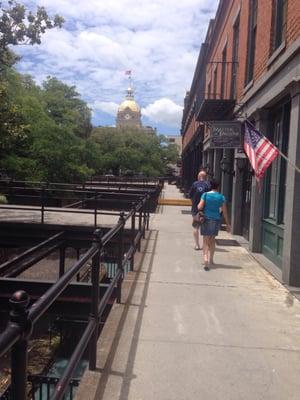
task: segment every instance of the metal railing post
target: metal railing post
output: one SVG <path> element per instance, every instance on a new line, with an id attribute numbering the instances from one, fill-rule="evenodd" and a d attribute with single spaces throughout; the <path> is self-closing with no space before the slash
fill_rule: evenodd
<path id="1" fill-rule="evenodd" d="M 92 290 L 91 307 L 90 318 L 95 320 L 95 328 L 89 343 L 89 370 L 96 370 L 97 352 L 97 347 L 99 324 L 99 316 L 98 312 L 99 298 L 99 278 L 101 255 L 103 247 L 102 240 L 102 234 L 101 230 L 96 230 L 94 233 L 94 242 L 96 242 L 98 247 L 98 251 L 92 260 L 92 274 L 91 278 L 92 284 Z"/>
<path id="2" fill-rule="evenodd" d="M 17 325 L 21 332 L 21 337 L 13 346 L 11 352 L 11 400 L 26 400 L 27 398 L 26 388 L 27 382 L 27 373 L 28 351 L 28 337 L 30 336 L 32 329 L 32 325 L 28 318 L 28 313 L 27 309 L 30 299 L 27 293 L 23 291 L 18 291 L 14 293 L 9 302 L 12 309 L 10 313 L 10 324 Z"/>
<path id="3" fill-rule="evenodd" d="M 145 234 L 147 223 L 147 199 L 144 199 L 143 204 L 143 239 L 145 239 Z"/>
<path id="4" fill-rule="evenodd" d="M 76 250 L 76 259 L 79 260 L 80 258 L 80 250 L 78 247 Z M 79 282 L 80 282 L 80 270 L 76 275 L 76 281 Z"/>
<path id="5" fill-rule="evenodd" d="M 65 272 L 65 253 L 66 249 L 64 245 L 62 246 L 61 246 L 59 250 L 60 254 L 59 269 L 59 277 L 61 277 Z"/>
<path id="6" fill-rule="evenodd" d="M 139 212 L 139 233 L 143 232 L 142 231 L 142 207 Z M 141 236 L 138 243 L 138 251 L 142 250 L 141 249 Z"/>
<path id="7" fill-rule="evenodd" d="M 46 187 L 42 186 L 41 191 L 41 223 L 44 224 L 44 216 L 45 200 L 45 188 Z"/>
<path id="8" fill-rule="evenodd" d="M 147 209 L 146 213 L 147 211 L 147 224 L 146 229 L 149 230 L 150 214 L 150 201 L 151 197 L 149 194 L 147 197 L 147 206 L 146 211 Z"/>
<path id="9" fill-rule="evenodd" d="M 123 266 L 124 246 L 124 231 L 125 219 L 124 212 L 120 212 L 120 217 L 118 221 L 122 223 L 122 227 L 119 232 L 118 245 L 118 270 L 121 270 L 121 275 L 118 281 L 117 286 L 117 303 L 121 303 L 121 295 L 123 276 L 124 272 L 123 270 Z"/>
<path id="10" fill-rule="evenodd" d="M 95 198 L 94 202 L 95 200 L 94 213 L 94 227 L 97 228 L 97 193 L 95 193 Z"/>
<path id="11" fill-rule="evenodd" d="M 134 211 L 134 212 L 131 218 L 131 245 L 134 250 L 133 251 L 132 257 L 130 263 L 130 270 L 133 271 L 134 269 L 134 264 L 135 246 L 135 222 L 136 214 L 135 203 L 132 203 L 132 208 Z"/>

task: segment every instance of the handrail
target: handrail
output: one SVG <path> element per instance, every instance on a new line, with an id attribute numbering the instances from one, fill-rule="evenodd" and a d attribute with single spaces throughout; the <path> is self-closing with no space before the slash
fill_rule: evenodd
<path id="1" fill-rule="evenodd" d="M 44 241 L 33 247 L 18 255 L 12 259 L 7 261 L 0 266 L 0 276 L 4 273 L 6 273 L 8 269 L 17 263 L 23 260 L 27 257 L 29 256 L 40 249 L 48 245 L 52 244 L 52 242 L 56 241 L 61 238 L 64 234 L 64 232 L 59 232 L 59 233 L 52 236 Z"/>
<path id="2" fill-rule="evenodd" d="M 89 321 L 80 340 L 73 353 L 67 368 L 59 381 L 52 398 L 58 400 L 62 398 L 67 388 L 74 371 L 86 347 L 90 345 L 90 369 L 94 369 L 96 364 L 96 350 L 98 335 L 99 320 L 115 287 L 117 286 L 117 301 L 120 302 L 123 277 L 125 264 L 134 257 L 136 249 L 140 246 L 139 242 L 147 228 L 149 217 L 147 206 L 150 196 L 140 198 L 138 205 L 134 204 L 127 215 L 121 212 L 117 223 L 103 236 L 99 230 L 95 231 L 95 237 L 92 245 L 72 267 L 66 272 L 33 304 L 28 309 L 29 297 L 25 292 L 20 291 L 15 293 L 10 300 L 11 307 L 10 320 L 5 330 L 0 336 L 0 357 L 11 348 L 12 399 L 26 400 L 26 378 L 28 342 L 33 326 L 55 301 L 89 260 L 93 259 L 92 268 L 91 312 Z M 119 243 L 118 258 L 118 268 L 105 293 L 99 302 L 99 268 L 105 245 L 116 235 Z M 131 217 L 131 245 L 125 256 L 123 247 L 124 239 L 124 226 Z M 46 243 L 60 238 L 64 233 L 60 233 L 34 247 L 40 249 Z M 135 220 L 137 216 L 139 220 L 137 233 L 135 227 Z"/>
<path id="3" fill-rule="evenodd" d="M 73 375 L 73 373 L 79 362 L 85 350 L 96 327 L 96 323 L 94 319 L 91 319 L 88 324 L 83 333 L 81 338 L 74 351 L 63 374 L 58 383 L 55 387 L 51 400 L 60 400 L 62 399 L 69 384 L 69 382 Z"/>
<path id="4" fill-rule="evenodd" d="M 94 243 L 89 250 L 64 274 L 61 278 L 48 289 L 46 293 L 37 300 L 29 309 L 28 318 L 34 323 L 43 315 L 52 304 L 66 288 L 73 278 L 80 270 L 84 266 L 86 262 L 96 254 L 98 250 L 97 246 Z"/>
<path id="5" fill-rule="evenodd" d="M 66 193 L 70 193 L 87 194 L 94 195 L 95 191 L 100 195 L 115 196 L 122 196 L 126 197 L 131 196 L 140 196 L 140 192 L 150 192 L 154 193 L 156 189 L 152 188 L 140 188 L 138 193 L 130 193 L 118 190 L 119 191 L 112 191 L 106 192 L 103 188 L 99 188 L 93 187 L 93 190 L 89 190 L 78 188 L 72 190 L 70 189 L 54 189 L 44 188 L 44 193 L 51 192 L 49 193 L 57 192 Z M 14 187 L 3 186 L 2 187 L 0 183 L 0 188 L 2 193 L 4 189 L 15 189 L 21 191 L 34 191 L 38 192 L 43 189 L 38 187 L 37 188 L 33 187 L 22 187 L 12 186 Z M 7 195 L 11 195 L 11 192 L 7 191 L 9 192 L 3 194 Z M 29 197 L 39 197 L 33 195 Z M 22 197 L 21 193 L 18 197 Z M 60 199 L 65 199 L 64 197 Z"/>

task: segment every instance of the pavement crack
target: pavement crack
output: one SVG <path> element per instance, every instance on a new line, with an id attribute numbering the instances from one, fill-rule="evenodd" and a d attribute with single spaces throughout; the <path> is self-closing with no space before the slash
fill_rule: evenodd
<path id="1" fill-rule="evenodd" d="M 211 287 L 230 288 L 238 288 L 238 286 L 236 285 L 227 284 L 211 283 L 204 283 L 186 282 L 166 281 L 152 280 L 151 279 L 150 284 L 154 283 L 155 284 L 177 285 L 182 286 L 190 286 Z"/>
<path id="2" fill-rule="evenodd" d="M 228 344 L 221 344 L 209 342 L 199 341 L 188 341 L 178 340 L 156 339 L 145 339 L 141 338 L 138 340 L 142 342 L 157 343 L 165 343 L 174 344 L 179 345 L 177 344 L 196 345 L 205 346 L 217 348 L 224 348 L 249 350 L 253 350 L 262 351 L 260 350 L 273 351 L 287 352 L 296 353 L 300 353 L 300 349 L 295 349 L 280 347 L 255 346 L 248 345 Z"/>

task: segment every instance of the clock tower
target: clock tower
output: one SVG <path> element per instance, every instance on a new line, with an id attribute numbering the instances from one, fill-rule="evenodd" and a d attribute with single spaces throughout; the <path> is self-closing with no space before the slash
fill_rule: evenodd
<path id="1" fill-rule="evenodd" d="M 140 128 L 142 127 L 141 118 L 141 111 L 139 106 L 134 99 L 134 91 L 132 87 L 131 80 L 131 74 L 130 72 L 129 81 L 129 86 L 126 93 L 126 97 L 125 101 L 123 101 L 119 107 L 117 114 L 116 123 L 117 127 L 131 127 Z"/>

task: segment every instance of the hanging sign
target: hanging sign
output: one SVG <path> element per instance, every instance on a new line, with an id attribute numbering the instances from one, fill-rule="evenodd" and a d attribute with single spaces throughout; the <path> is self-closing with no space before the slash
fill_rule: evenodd
<path id="1" fill-rule="evenodd" d="M 216 121 L 210 122 L 210 126 L 209 147 L 210 149 L 219 148 L 242 148 L 242 126 L 241 122 L 237 121 Z"/>

